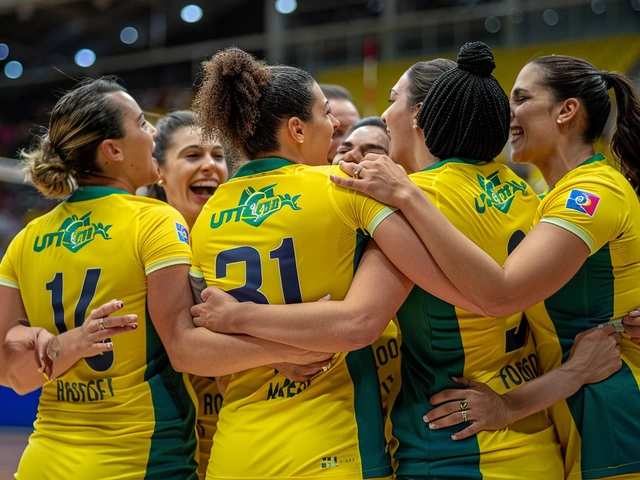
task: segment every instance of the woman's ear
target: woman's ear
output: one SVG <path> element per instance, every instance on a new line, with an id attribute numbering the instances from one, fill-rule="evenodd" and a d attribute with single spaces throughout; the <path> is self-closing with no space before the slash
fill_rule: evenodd
<path id="1" fill-rule="evenodd" d="M 305 137 L 305 125 L 303 121 L 297 117 L 291 117 L 287 123 L 287 133 L 295 142 L 300 144 L 304 143 Z"/>
<path id="2" fill-rule="evenodd" d="M 122 149 L 117 140 L 108 139 L 103 141 L 100 145 L 100 150 L 102 154 L 106 160 L 111 161 L 120 162 L 124 160 L 124 153 Z"/>

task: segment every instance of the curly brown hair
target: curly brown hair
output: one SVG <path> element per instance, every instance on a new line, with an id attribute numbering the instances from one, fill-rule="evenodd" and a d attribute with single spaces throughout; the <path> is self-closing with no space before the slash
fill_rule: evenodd
<path id="1" fill-rule="evenodd" d="M 202 63 L 203 81 L 194 101 L 193 108 L 196 114 L 196 124 L 201 129 L 204 140 L 217 139 L 233 150 L 242 152 L 248 159 L 260 158 L 262 154 L 273 152 L 278 149 L 277 132 L 279 127 L 291 117 L 297 117 L 304 121 L 310 121 L 312 117 L 312 108 L 316 99 L 313 90 L 315 82 L 309 73 L 297 68 L 288 66 L 270 66 L 238 48 L 232 47 L 217 53 L 209 60 Z"/>

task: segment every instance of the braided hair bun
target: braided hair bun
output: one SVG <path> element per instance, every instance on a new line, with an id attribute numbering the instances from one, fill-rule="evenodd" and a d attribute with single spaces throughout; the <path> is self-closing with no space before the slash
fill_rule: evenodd
<path id="1" fill-rule="evenodd" d="M 477 76 L 485 77 L 489 77 L 496 67 L 493 55 L 488 46 L 482 42 L 469 42 L 462 47 L 457 58 L 457 64 L 460 69 Z"/>
<path id="2" fill-rule="evenodd" d="M 487 45 L 482 42 L 466 43 L 461 49 L 457 59 L 457 67 L 442 74 L 435 82 L 425 98 L 418 119 L 418 124 L 424 131 L 426 144 L 432 155 L 442 159 L 457 157 L 483 161 L 492 161 L 501 152 L 508 139 L 509 133 L 510 109 L 508 97 L 497 81 L 491 74 L 495 67 L 494 57 Z"/>

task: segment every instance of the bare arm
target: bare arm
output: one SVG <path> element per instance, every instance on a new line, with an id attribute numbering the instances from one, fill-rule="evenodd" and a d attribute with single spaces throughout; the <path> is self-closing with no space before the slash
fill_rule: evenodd
<path id="1" fill-rule="evenodd" d="M 454 435 L 454 440 L 461 440 L 484 430 L 497 430 L 537 412 L 541 411 L 574 394 L 584 385 L 601 381 L 613 374 L 621 368 L 620 347 L 621 336 L 612 324 L 602 328 L 596 328 L 583 332 L 576 337 L 568 360 L 560 366 L 541 376 L 515 389 L 501 395 L 496 393 L 488 385 L 468 381 L 468 388 L 445 390 L 433 396 L 430 400 L 431 405 L 440 405 L 426 414 L 424 420 L 429 423 L 429 428 L 436 429 L 458 424 L 464 421 L 462 405 L 466 404 L 464 410 L 471 425 Z"/>
<path id="2" fill-rule="evenodd" d="M 239 333 L 287 344 L 304 349 L 324 351 L 352 351 L 374 343 L 406 298 L 413 285 L 405 276 L 400 273 L 374 243 L 370 242 L 364 254 L 346 297 L 343 301 L 327 301 L 286 305 L 262 305 L 250 303 L 238 303 L 229 295 L 218 289 L 208 289 L 204 295 L 207 301 L 192 308 L 195 323 L 219 332 Z"/>
<path id="3" fill-rule="evenodd" d="M 500 317 L 519 312 L 549 297 L 569 281 L 588 257 L 590 248 L 576 235 L 558 226 L 543 223 L 536 225 L 501 267 L 491 257 L 455 228 L 411 180 L 386 157 L 377 156 L 375 161 L 361 162 L 367 172 L 363 179 L 332 177 L 333 181 L 339 185 L 364 192 L 380 200 L 400 208 L 444 273 L 466 298 L 490 316 Z M 342 168 L 349 173 L 354 167 L 350 164 L 342 164 Z"/>
<path id="4" fill-rule="evenodd" d="M 158 270 L 148 275 L 148 297 L 149 313 L 156 329 L 168 353 L 171 363 L 176 370 L 203 376 L 216 377 L 235 373 L 255 367 L 284 362 L 305 364 L 331 357 L 326 353 L 307 352 L 285 345 L 247 336 L 218 334 L 194 325 L 189 310 L 194 304 L 188 277 L 188 265 L 175 265 Z"/>
<path id="5" fill-rule="evenodd" d="M 418 230 L 413 228 L 402 214 L 395 213 L 383 220 L 374 233 L 374 239 L 388 258 L 413 282 L 429 293 L 451 304 L 480 315 L 486 315 L 485 311 L 473 303 L 458 290 L 438 265 L 418 234 Z"/>
<path id="6" fill-rule="evenodd" d="M 26 313 L 19 290 L 0 286 L 0 302 L 3 306 L 1 324 L 7 326 L 13 324 L 5 333 L 3 345 L 3 359 L 0 376 L 0 383 L 11 388 L 19 394 L 25 394 L 39 388 L 47 381 L 63 374 L 82 358 L 95 355 L 113 348 L 111 343 L 101 343 L 108 338 L 131 331 L 137 327 L 135 315 L 120 316 L 105 318 L 105 329 L 99 331 L 98 319 L 107 316 L 121 308 L 121 302 L 112 301 L 91 312 L 84 325 L 55 336 L 42 328 L 30 327 L 18 324 L 18 319 L 26 319 Z"/>

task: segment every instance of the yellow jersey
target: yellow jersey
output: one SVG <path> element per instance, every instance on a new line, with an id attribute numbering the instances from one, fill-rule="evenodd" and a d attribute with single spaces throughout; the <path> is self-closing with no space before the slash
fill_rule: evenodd
<path id="1" fill-rule="evenodd" d="M 554 224 L 575 234 L 588 245 L 591 254 L 573 278 L 555 294 L 525 312 L 532 324 L 540 358 L 541 372 L 547 372 L 566 360 L 577 334 L 600 324 L 622 317 L 638 306 L 640 295 L 640 205 L 631 184 L 617 171 L 608 165 L 604 156 L 598 154 L 564 176 L 545 196 L 536 213 L 534 223 L 543 222 Z M 636 479 L 640 476 L 640 451 L 637 447 L 640 436 L 640 424 L 636 418 L 634 406 L 640 405 L 640 348 L 624 334 L 621 344 L 622 369 L 604 381 L 583 387 L 573 396 L 550 409 L 565 453 L 568 478 L 594 479 L 636 473 Z"/>
<path id="2" fill-rule="evenodd" d="M 339 174 L 339 167 L 313 167 L 292 163 L 279 157 L 252 161 L 241 167 L 230 181 L 220 186 L 205 206 L 193 229 L 193 275 L 203 277 L 208 285 L 222 288 L 240 301 L 279 304 L 316 301 L 329 293 L 334 300 L 343 300 L 351 283 L 366 237 L 394 210 L 363 195 L 336 187 L 329 179 L 329 173 Z M 380 393 L 373 350 L 368 346 L 358 351 L 334 355 L 331 369 L 305 382 L 293 382 L 267 365 L 232 375 L 226 390 L 207 472 L 207 479 L 239 479 L 292 478 L 349 480 L 389 477 L 391 470 L 384 435 Z"/>
<path id="3" fill-rule="evenodd" d="M 199 450 L 199 463 L 198 472 L 201 480 L 205 479 L 209 459 L 213 443 L 213 437 L 216 431 L 219 412 L 222 406 L 223 398 L 218 389 L 215 378 L 190 375 L 190 380 L 198 401 L 197 429 Z"/>
<path id="4" fill-rule="evenodd" d="M 538 376 L 538 364 L 534 342 L 526 320 L 521 313 L 502 318 L 483 317 L 458 308 L 431 295 L 416 286 L 397 314 L 402 334 L 401 386 L 391 412 L 393 435 L 398 443 L 393 458 L 398 462 L 397 476 L 412 477 L 482 479 L 563 479 L 562 458 L 552 425 L 545 410 L 497 431 L 487 431 L 465 440 L 453 441 L 450 435 L 464 428 L 464 424 L 438 430 L 430 430 L 422 420 L 423 415 L 434 408 L 428 401 L 431 396 L 445 389 L 462 387 L 450 377 L 460 377 L 487 384 L 498 393 L 508 392 Z M 453 224 L 501 265 L 528 231 L 539 200 L 529 186 L 504 165 L 452 158 L 440 162 L 409 176 Z"/>
<path id="5" fill-rule="evenodd" d="M 138 329 L 113 338 L 113 350 L 97 356 L 80 360 L 64 374 L 43 386 L 36 422 L 16 475 L 19 480 L 72 478 L 83 479 L 197 479 L 194 395 L 185 375 L 173 370 L 147 311 L 147 275 L 166 266 L 190 263 L 188 232 L 179 213 L 164 203 L 107 187 L 83 187 L 49 213 L 31 222 L 13 240 L 0 265 L 0 285 L 19 289 L 30 323 L 56 334 L 81 326 L 90 311 L 114 298 L 122 300 L 125 307 L 117 314 L 138 314 Z"/>

